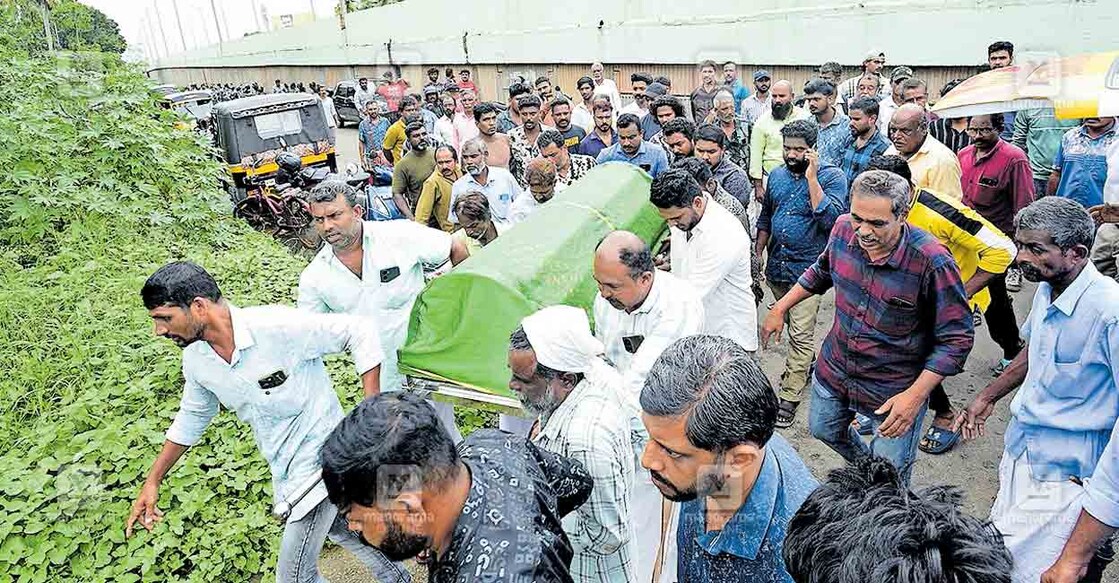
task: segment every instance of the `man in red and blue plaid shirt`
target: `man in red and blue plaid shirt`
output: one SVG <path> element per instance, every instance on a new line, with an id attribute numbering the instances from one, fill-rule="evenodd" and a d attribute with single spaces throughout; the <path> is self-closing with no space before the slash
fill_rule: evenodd
<path id="1" fill-rule="evenodd" d="M 793 306 L 814 294 L 821 295 L 834 286 L 836 293 L 835 322 L 823 344 L 815 373 L 809 425 L 811 433 L 850 461 L 871 453 L 890 459 L 908 484 L 930 391 L 945 378 L 960 373 L 973 345 L 974 334 L 971 313 L 959 270 L 951 254 L 931 234 L 906 224 L 910 200 L 909 185 L 900 177 L 876 170 L 862 173 L 851 187 L 851 213 L 838 218 L 824 252 L 769 312 L 762 329 L 763 342 L 780 334 L 786 312 Z M 874 436 L 867 445 L 850 425 L 856 412 L 870 417 Z"/>

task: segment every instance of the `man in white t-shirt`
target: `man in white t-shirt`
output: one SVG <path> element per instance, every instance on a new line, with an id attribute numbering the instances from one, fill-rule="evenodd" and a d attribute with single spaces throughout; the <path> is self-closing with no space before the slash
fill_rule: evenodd
<path id="1" fill-rule="evenodd" d="M 616 84 L 613 80 L 604 76 L 604 65 L 600 62 L 594 62 L 591 67 L 591 76 L 595 84 L 594 93 L 608 96 L 615 112 L 620 111 L 622 107 L 620 94 Z"/>

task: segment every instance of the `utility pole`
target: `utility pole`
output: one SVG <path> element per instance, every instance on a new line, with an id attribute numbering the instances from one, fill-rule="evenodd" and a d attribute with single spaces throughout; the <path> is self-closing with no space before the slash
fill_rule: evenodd
<path id="1" fill-rule="evenodd" d="M 159 30 L 159 35 L 163 45 L 164 53 L 164 57 L 168 57 L 170 54 L 168 43 L 165 31 L 163 26 L 162 19 L 158 5 L 158 0 L 153 0 L 153 11 L 154 11 Z"/>
<path id="2" fill-rule="evenodd" d="M 218 39 L 219 56 L 223 55 L 223 43 L 224 41 L 221 29 L 220 22 L 218 18 L 217 11 L 215 4 L 215 0 L 210 0 L 210 4 Z"/>
<path id="3" fill-rule="evenodd" d="M 40 0 L 38 4 L 43 23 L 45 39 L 47 43 L 48 51 L 53 52 L 55 51 L 55 39 L 50 19 L 50 9 L 47 0 Z"/>
<path id="4" fill-rule="evenodd" d="M 188 49 L 185 38 L 185 34 L 182 25 L 181 16 L 178 7 L 178 0 L 171 0 L 173 8 L 175 13 L 178 30 L 183 50 L 185 53 Z"/>

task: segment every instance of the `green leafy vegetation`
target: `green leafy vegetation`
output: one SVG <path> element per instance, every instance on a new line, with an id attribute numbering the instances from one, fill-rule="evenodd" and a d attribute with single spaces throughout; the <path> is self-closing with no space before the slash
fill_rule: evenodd
<path id="1" fill-rule="evenodd" d="M 0 48 L 7 48 L 34 55 L 45 52 L 48 48 L 47 37 L 44 31 L 44 11 L 49 14 L 51 34 L 57 49 L 76 51 L 98 51 L 120 54 L 126 49 L 126 42 L 120 33 L 117 23 L 98 10 L 74 0 L 1 0 L 0 8 Z"/>

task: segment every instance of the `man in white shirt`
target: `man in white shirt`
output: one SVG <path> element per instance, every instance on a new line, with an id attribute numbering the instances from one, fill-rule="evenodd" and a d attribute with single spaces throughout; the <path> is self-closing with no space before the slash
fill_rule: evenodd
<path id="1" fill-rule="evenodd" d="M 318 93 L 320 101 L 332 139 L 335 134 L 335 129 L 337 126 L 337 116 L 335 106 L 332 99 L 329 95 L 326 86 L 320 86 Z"/>
<path id="2" fill-rule="evenodd" d="M 529 191 L 515 200 L 511 210 L 511 220 L 513 224 L 521 223 L 554 197 L 557 191 L 557 180 L 556 167 L 549 159 L 541 158 L 534 158 L 526 164 L 524 179 Z"/>
<path id="3" fill-rule="evenodd" d="M 477 191 L 485 194 L 489 202 L 492 219 L 503 227 L 512 226 L 512 204 L 522 193 L 521 187 L 511 173 L 503 168 L 487 165 L 486 160 L 488 149 L 484 141 L 480 137 L 464 142 L 461 153 L 464 173 L 452 186 L 451 208 L 453 209 L 455 199 L 468 191 Z M 458 222 L 452 209 L 449 219 L 453 222 Z"/>
<path id="4" fill-rule="evenodd" d="M 631 83 L 633 94 L 633 101 L 620 110 L 619 115 L 629 113 L 636 115 L 642 119 L 648 112 L 648 108 L 649 100 L 646 92 L 648 85 L 653 83 L 652 78 L 648 73 L 640 72 L 636 72 L 631 75 Z"/>
<path id="5" fill-rule="evenodd" d="M 691 286 L 670 273 L 656 270 L 649 247 L 635 234 L 625 231 L 613 231 L 600 242 L 594 257 L 594 274 L 599 290 L 594 302 L 595 335 L 605 346 L 606 356 L 622 375 L 621 395 L 635 412 L 640 410 L 638 401 L 646 376 L 661 353 L 675 340 L 702 332 L 703 314 L 702 300 Z M 638 464 L 633 506 L 638 512 L 633 513 L 640 560 L 637 565 L 638 581 L 651 581 L 655 560 L 661 538 L 661 499 L 648 472 Z M 635 452 L 639 459 L 648 436 L 638 415 L 630 421 L 636 444 L 643 446 Z M 667 558 L 674 565 L 675 558 Z"/>
<path id="6" fill-rule="evenodd" d="M 670 226 L 671 238 L 670 262 L 673 273 L 693 286 L 702 298 L 705 315 L 702 333 L 724 336 L 733 340 L 749 352 L 758 350 L 757 311 L 751 283 L 751 250 L 750 237 L 741 223 L 727 210 L 707 197 L 693 176 L 684 169 L 669 169 L 652 181 L 650 200 Z"/>
<path id="7" fill-rule="evenodd" d="M 619 91 L 615 82 L 611 79 L 604 77 L 604 65 L 600 62 L 594 62 L 591 67 L 591 76 L 595 84 L 594 93 L 609 97 L 614 111 L 617 112 L 622 109 L 621 99 Z"/>
<path id="8" fill-rule="evenodd" d="M 538 447 L 581 463 L 593 480 L 593 488 L 589 500 L 563 519 L 563 529 L 570 540 L 574 555 L 571 560 L 570 571 L 573 580 L 588 583 L 627 583 L 635 580 L 635 568 L 639 563 L 633 519 L 641 510 L 633 505 L 635 459 L 629 424 L 636 411 L 622 407 L 618 397 L 620 381 L 617 371 L 602 359 L 603 345 L 591 334 L 586 312 L 579 308 L 558 305 L 544 308 L 525 318 L 510 337 L 508 363 L 512 373 L 508 388 L 517 394 L 525 410 L 538 419 L 530 437 Z"/>
<path id="9" fill-rule="evenodd" d="M 158 336 L 170 339 L 183 349 L 184 388 L 180 406 L 126 523 L 125 536 L 131 536 L 135 522 L 150 532 L 163 516 L 157 505 L 160 484 L 186 450 L 200 440 L 206 427 L 224 405 L 252 427 L 255 440 L 271 471 L 275 503 L 287 511 L 277 567 L 278 582 L 321 580 L 317 565 L 318 554 L 327 536 L 356 555 L 379 581 L 410 581 L 406 569 L 387 560 L 379 550 L 363 545 L 329 501 L 320 477 L 319 451 L 333 427 L 344 417 L 322 357 L 348 349 L 367 397 L 378 393 L 382 350 L 373 326 L 359 318 L 340 315 L 314 316 L 287 306 L 235 307 L 229 303 L 210 274 L 194 263 L 176 262 L 161 267 L 145 283 L 140 293 Z"/>
<path id="10" fill-rule="evenodd" d="M 410 221 L 364 221 L 356 190 L 340 180 L 329 180 L 315 187 L 309 195 L 309 209 L 317 229 L 327 243 L 302 273 L 299 284 L 298 307 L 313 312 L 351 313 L 368 318 L 378 331 L 384 351 L 380 385 L 383 391 L 398 391 L 404 384 L 404 378 L 397 368 L 397 352 L 404 345 L 413 304 L 425 284 L 424 265 L 457 264 L 468 256 L 465 247 L 445 232 Z M 449 404 L 432 402 L 452 436 L 459 435 L 454 424 L 453 409 Z"/>
<path id="11" fill-rule="evenodd" d="M 377 99 L 375 88 L 369 86 L 368 78 L 363 77 L 358 80 L 358 87 L 355 88 L 355 92 L 352 98 L 356 109 L 360 112 L 364 112 L 368 103 Z"/>

